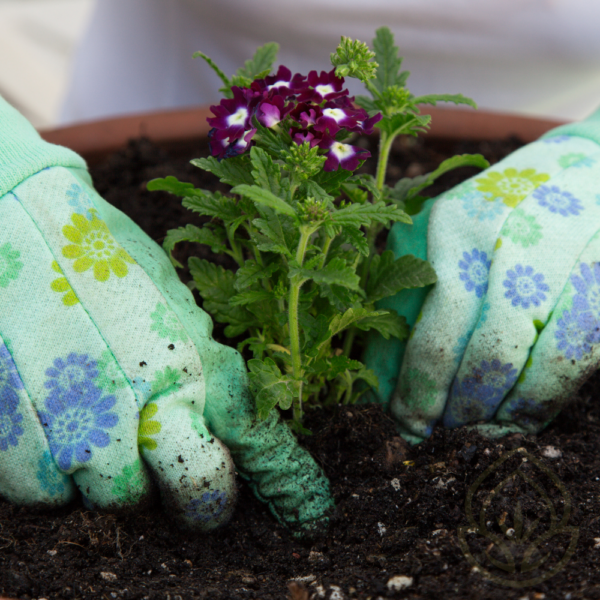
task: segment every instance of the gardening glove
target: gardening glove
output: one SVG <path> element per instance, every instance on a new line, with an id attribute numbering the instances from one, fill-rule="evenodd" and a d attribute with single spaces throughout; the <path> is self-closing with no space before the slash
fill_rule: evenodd
<path id="1" fill-rule="evenodd" d="M 439 279 L 431 289 L 407 291 L 381 305 L 405 315 L 413 329 L 407 346 L 374 339 L 368 348 L 367 362 L 380 376 L 379 400 L 386 404 L 391 397 L 391 410 L 404 437 L 415 443 L 431 435 L 433 426 L 440 421 L 447 428 L 473 424 L 485 435 L 493 438 L 511 432 L 536 433 L 547 425 L 600 363 L 600 156 L 600 110 L 584 122 L 563 126 L 508 156 L 504 160 L 425 205 L 412 227 L 396 223 L 387 243 L 397 256 L 410 253 L 430 261 Z M 397 386 L 395 378 L 402 364 Z"/>
<path id="2" fill-rule="evenodd" d="M 235 469 L 248 478 L 256 494 L 268 504 L 278 519 L 294 527 L 309 529 L 333 506 L 327 480 L 307 452 L 299 447 L 287 427 L 273 414 L 266 420 L 257 419 L 243 361 L 238 352 L 211 340 L 212 319 L 196 305 L 188 288 L 180 282 L 165 252 L 123 214 L 97 196 L 83 160 L 70 150 L 44 143 L 26 120 L 0 98 L 0 494 L 14 503 L 26 505 L 60 505 L 70 501 L 78 489 L 91 506 L 108 509 L 137 505 L 148 493 L 151 479 L 159 485 L 165 509 L 184 525 L 207 531 L 226 521 L 232 513 L 236 494 Z"/>

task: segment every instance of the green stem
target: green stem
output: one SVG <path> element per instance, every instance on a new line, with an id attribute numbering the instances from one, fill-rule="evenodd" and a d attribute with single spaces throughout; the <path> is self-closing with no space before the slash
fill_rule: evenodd
<path id="1" fill-rule="evenodd" d="M 232 256 L 237 263 L 240 267 L 244 265 L 245 261 L 240 247 L 235 241 L 235 235 L 231 233 L 231 229 L 226 226 L 227 236 L 231 247 L 233 252 Z"/>
<path id="2" fill-rule="evenodd" d="M 302 360 L 300 350 L 300 341 L 298 315 L 300 288 L 306 280 L 297 275 L 290 279 L 290 287 L 288 305 L 288 317 L 290 341 L 291 360 L 294 378 L 299 382 L 298 397 L 298 402 L 294 404 L 294 420 L 301 421 L 302 417 Z M 300 227 L 300 238 L 297 249 L 296 256 L 296 260 L 299 266 L 302 266 L 308 243 L 310 237 L 315 230 L 307 225 Z"/>

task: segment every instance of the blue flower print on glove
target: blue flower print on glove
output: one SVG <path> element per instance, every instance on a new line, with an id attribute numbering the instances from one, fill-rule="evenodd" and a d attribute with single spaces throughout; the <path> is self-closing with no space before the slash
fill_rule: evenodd
<path id="1" fill-rule="evenodd" d="M 480 220 L 478 221 L 493 220 L 503 213 L 504 207 L 503 201 L 499 199 L 488 201 L 480 191 L 473 191 L 466 194 L 462 199 L 463 208 L 466 212 L 469 218 Z"/>
<path id="2" fill-rule="evenodd" d="M 539 306 L 541 302 L 546 300 L 545 292 L 549 291 L 548 285 L 544 283 L 544 276 L 540 273 L 535 273 L 531 266 L 524 267 L 518 263 L 513 270 L 509 269 L 506 273 L 507 279 L 502 283 L 506 288 L 505 297 L 510 299 L 513 306 L 521 306 L 526 309 L 531 305 Z"/>
<path id="3" fill-rule="evenodd" d="M 14 447 L 18 445 L 18 437 L 23 435 L 23 430 L 20 424 L 23 417 L 17 410 L 19 403 L 19 397 L 16 390 L 23 389 L 23 384 L 17 372 L 16 367 L 6 346 L 3 343 L 0 347 L 0 451 L 8 451 L 9 445 Z"/>
<path id="4" fill-rule="evenodd" d="M 562 318 L 558 319 L 555 335 L 558 350 L 562 351 L 567 359 L 572 359 L 581 360 L 583 356 L 591 351 L 591 345 L 588 340 L 587 323 L 583 322 L 583 327 L 576 310 L 570 311 L 564 309 Z"/>
<path id="5" fill-rule="evenodd" d="M 452 385 L 451 400 L 449 404 L 450 409 L 444 417 L 444 426 L 452 428 L 471 422 L 482 420 L 488 420 L 492 417 L 507 391 L 511 389 L 517 380 L 517 370 L 513 367 L 512 363 L 502 364 L 500 360 L 495 359 L 491 361 L 483 360 L 478 367 L 474 368 L 471 374 L 460 381 L 457 377 Z"/>
<path id="6" fill-rule="evenodd" d="M 76 461 L 83 463 L 89 461 L 92 456 L 92 446 L 103 448 L 109 445 L 111 436 L 104 430 L 114 427 L 118 421 L 118 414 L 109 412 L 116 402 L 115 395 L 103 396 L 104 391 L 94 384 L 94 380 L 97 376 L 96 361 L 90 360 L 88 356 L 72 353 L 64 360 L 59 358 L 54 361 L 54 367 L 47 369 L 46 374 L 49 378 L 46 382 L 46 387 L 52 389 L 45 401 L 46 412 L 40 412 L 39 417 L 42 424 L 47 430 L 47 435 L 51 452 L 59 467 L 64 470 L 70 469 L 74 455 Z"/>
<path id="7" fill-rule="evenodd" d="M 579 200 L 569 192 L 560 190 L 559 186 L 551 185 L 553 186 L 542 185 L 533 193 L 533 197 L 537 199 L 539 205 L 547 208 L 550 212 L 559 214 L 565 217 L 572 215 L 579 215 L 579 212 L 583 210 L 583 206 Z"/>
<path id="8" fill-rule="evenodd" d="M 463 252 L 463 260 L 459 260 L 459 266 L 461 270 L 460 279 L 465 282 L 465 289 L 470 292 L 474 290 L 478 298 L 482 298 L 487 293 L 488 285 L 488 277 L 491 264 L 491 260 L 488 260 L 487 254 L 475 248 L 471 253 Z"/>
<path id="9" fill-rule="evenodd" d="M 193 499 L 186 507 L 185 516 L 195 521 L 199 521 L 208 522 L 217 518 L 223 511 L 227 504 L 227 497 L 225 493 L 219 490 L 215 490 L 205 493 L 199 498 Z"/>

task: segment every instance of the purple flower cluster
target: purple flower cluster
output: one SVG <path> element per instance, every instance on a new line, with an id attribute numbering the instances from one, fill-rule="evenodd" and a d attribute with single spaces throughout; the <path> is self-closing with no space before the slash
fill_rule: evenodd
<path id="1" fill-rule="evenodd" d="M 371 134 L 374 126 L 382 118 L 379 113 L 369 118 L 366 111 L 353 105 L 353 97 L 348 97 L 348 90 L 343 88 L 344 79 L 335 76 L 335 71 L 317 73 L 313 70 L 306 76 L 291 73 L 286 67 L 280 66 L 276 74 L 253 82 L 250 88 L 231 87 L 233 98 L 222 100 L 219 105 L 211 106 L 211 110 L 215 116 L 207 121 L 212 128 L 209 134 L 212 155 L 221 159 L 239 155 L 249 148 L 257 131 L 254 120 L 264 127 L 271 128 L 283 123 L 295 143 L 309 142 L 312 147 L 318 146 L 327 157 L 324 167 L 324 171 L 335 171 L 340 167 L 352 171 L 358 167 L 360 161 L 369 157 L 371 153 L 358 147 L 338 141 L 339 133 L 352 133 Z"/>

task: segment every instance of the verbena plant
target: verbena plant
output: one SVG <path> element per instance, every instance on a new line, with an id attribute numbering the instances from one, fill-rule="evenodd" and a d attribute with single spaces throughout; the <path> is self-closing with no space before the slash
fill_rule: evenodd
<path id="1" fill-rule="evenodd" d="M 385 337 L 406 338 L 408 331 L 405 319 L 391 310 L 378 310 L 374 303 L 403 289 L 429 285 L 437 279 L 429 263 L 408 255 L 396 260 L 390 250 L 378 255 L 375 244 L 378 233 L 395 221 L 409 223 L 424 199 L 419 193 L 444 173 L 459 166 L 488 166 L 481 155 L 461 155 L 445 161 L 432 174 L 402 179 L 392 188 L 384 183 L 390 148 L 398 134 L 416 136 L 428 128 L 431 116 L 419 114 L 418 105 L 442 101 L 475 106 L 473 101 L 461 95 L 433 95 L 414 97 L 406 87 L 408 72 L 400 70 L 402 61 L 389 28 L 377 29 L 372 52 L 365 43 L 344 38 L 331 58 L 333 71 L 294 76 L 283 66 L 270 76 L 279 46 L 267 43 L 229 79 L 205 54 L 199 53 L 222 79 L 225 99 L 212 108 L 210 143 L 212 157 L 192 160 L 193 165 L 210 172 L 232 188 L 230 195 L 202 190 L 171 177 L 150 181 L 149 190 L 165 190 L 182 197 L 184 207 L 212 219 L 202 227 L 190 225 L 169 231 L 163 245 L 170 255 L 177 242 L 188 241 L 208 245 L 214 253 L 226 253 L 238 264 L 235 272 L 194 256 L 188 264 L 205 310 L 218 322 L 226 324 L 225 335 L 231 337 L 247 334 L 239 349 L 247 346 L 255 357 L 248 361 L 250 380 L 259 415 L 264 418 L 274 407 L 293 410 L 292 426 L 299 432 L 305 407 L 330 402 L 354 403 L 359 396 L 357 379 L 377 388 L 377 376 L 353 356 L 355 333 L 375 329 Z M 375 176 L 357 172 L 370 153 L 350 143 L 356 134 L 370 134 L 376 126 L 379 130 L 379 157 Z M 343 78 L 354 77 L 363 82 L 371 97 L 349 98 Z"/>

